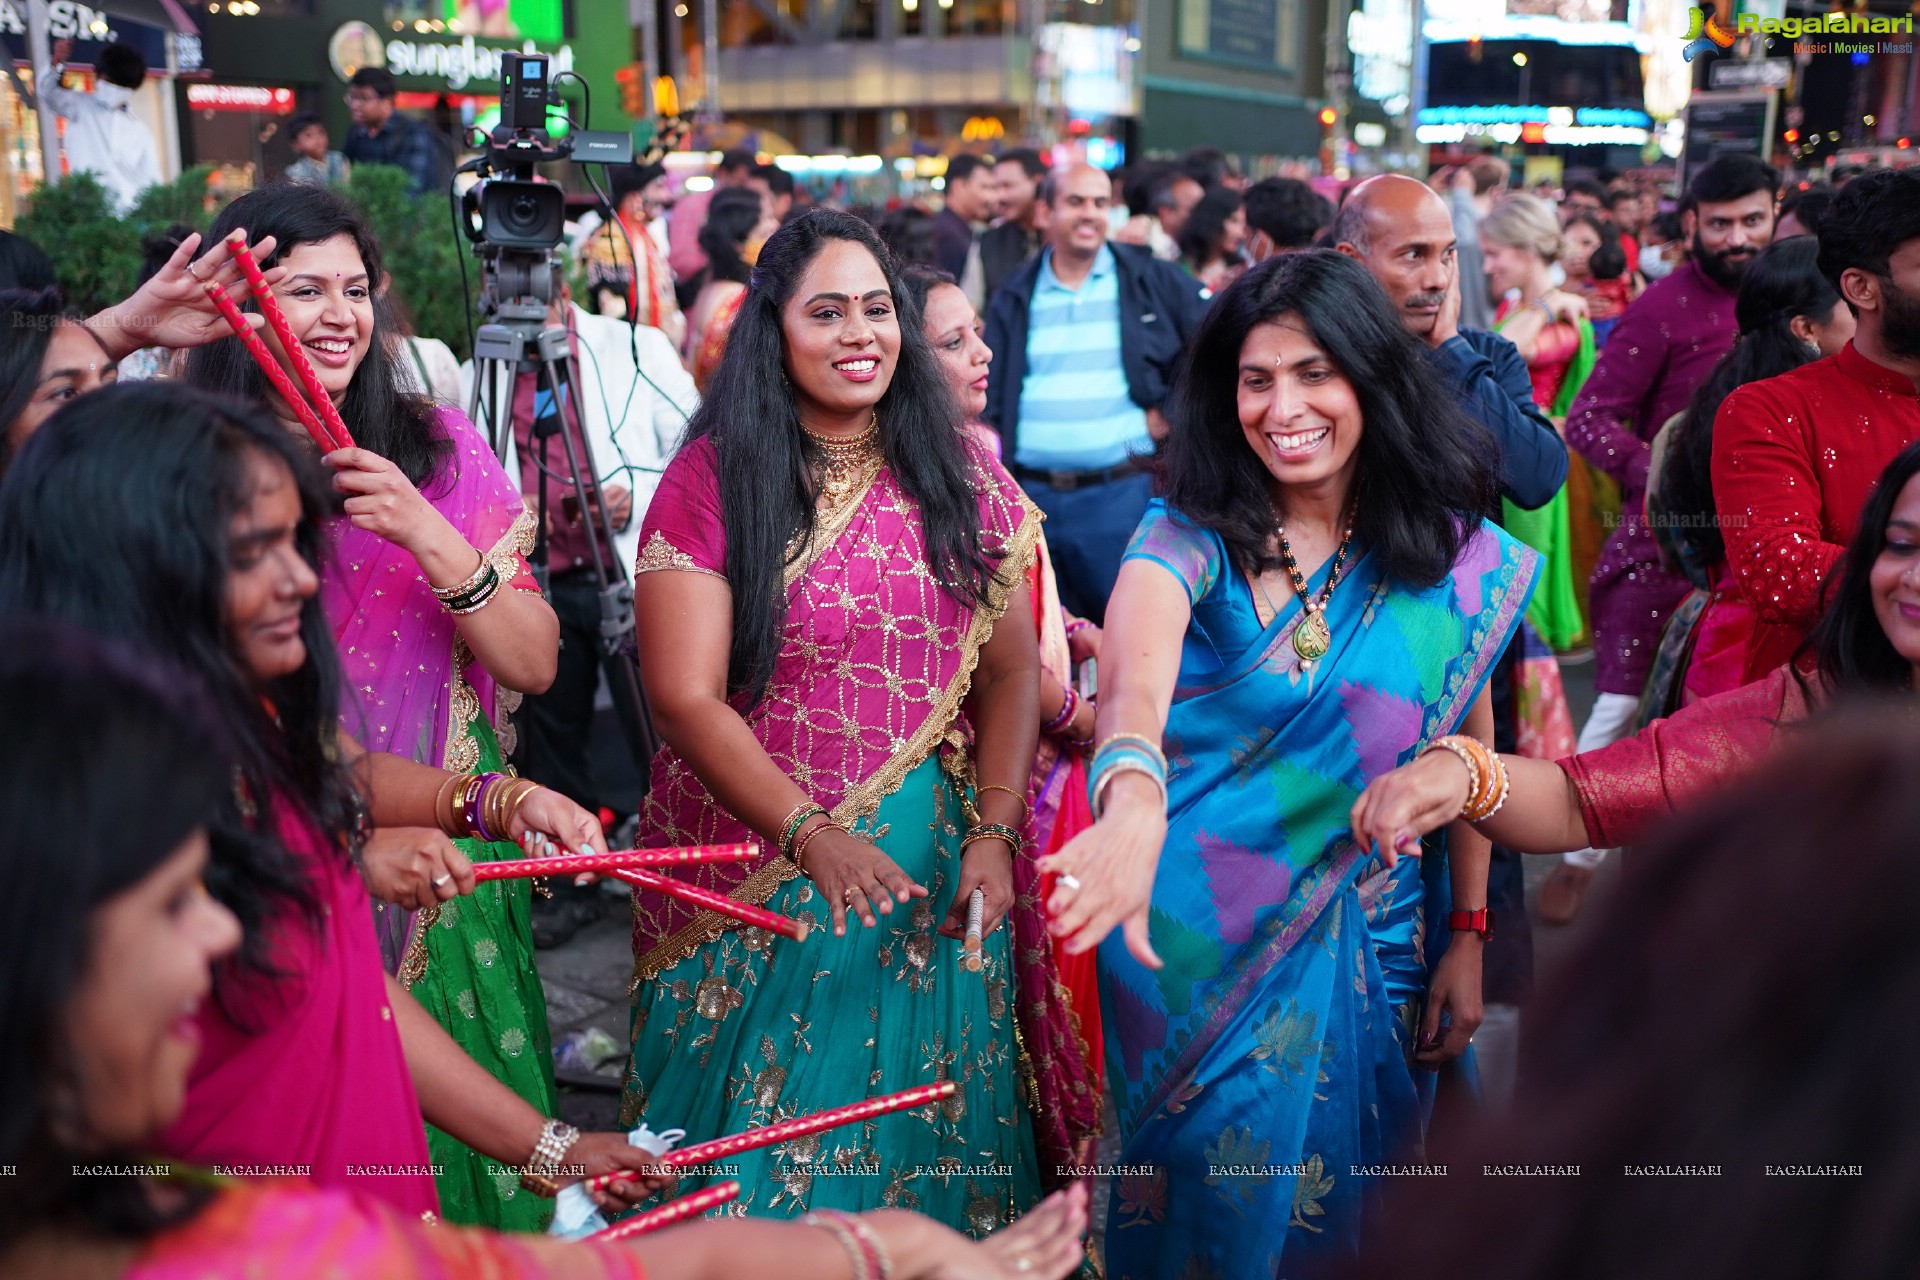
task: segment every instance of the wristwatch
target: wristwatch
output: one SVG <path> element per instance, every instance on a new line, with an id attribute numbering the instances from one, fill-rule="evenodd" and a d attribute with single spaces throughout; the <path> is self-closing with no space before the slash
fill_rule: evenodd
<path id="1" fill-rule="evenodd" d="M 1451 911 L 1448 916 L 1448 926 L 1451 931 L 1467 931 L 1477 933 L 1484 940 L 1490 940 L 1494 932 L 1494 913 L 1489 909 L 1484 908 L 1474 911 Z"/>

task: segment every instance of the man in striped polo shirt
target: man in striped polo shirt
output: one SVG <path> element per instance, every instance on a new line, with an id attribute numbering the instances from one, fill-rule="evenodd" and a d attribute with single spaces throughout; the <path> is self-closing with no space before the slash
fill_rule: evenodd
<path id="1" fill-rule="evenodd" d="M 1134 465 L 1166 431 L 1158 409 L 1168 393 L 1174 366 L 1207 305 L 1208 292 L 1179 267 L 1155 260 L 1146 250 L 1106 242 L 1112 185 L 1106 172 L 1084 165 L 1047 176 L 1040 189 L 1047 248 L 1008 279 L 989 304 L 985 338 L 995 357 L 989 372 L 987 418 L 998 430 L 1014 474 L 1048 518 L 1048 540 L 1063 603 L 1071 612 L 1100 621 L 1128 541 L 1150 498 L 1147 477 Z"/>

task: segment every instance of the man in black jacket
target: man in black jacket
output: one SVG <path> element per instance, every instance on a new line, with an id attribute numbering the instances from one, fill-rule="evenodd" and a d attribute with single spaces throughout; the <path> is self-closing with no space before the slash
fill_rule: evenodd
<path id="1" fill-rule="evenodd" d="M 1048 520 L 1048 538 L 1063 605 L 1079 615 L 1100 621 L 1128 541 L 1149 500 L 1149 483 L 1133 459 L 1151 451 L 1167 430 L 1158 410 L 1168 393 L 1173 370 L 1211 295 L 1185 272 L 1135 247 L 1106 242 L 1113 187 L 1107 173 L 1083 164 L 1047 177 L 1038 196 L 1046 208 L 1047 248 L 1008 279 L 989 304 L 985 338 L 995 357 L 990 369 L 986 416 L 1002 437 L 1004 459 Z"/>

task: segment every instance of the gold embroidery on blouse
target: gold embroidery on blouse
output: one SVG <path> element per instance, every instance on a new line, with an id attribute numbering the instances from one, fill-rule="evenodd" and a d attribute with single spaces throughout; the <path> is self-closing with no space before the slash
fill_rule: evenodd
<path id="1" fill-rule="evenodd" d="M 674 571 L 702 573 L 724 579 L 723 575 L 698 565 L 690 556 L 673 545 L 657 528 L 638 554 L 634 570 L 635 577 L 649 572 Z"/>
<path id="2" fill-rule="evenodd" d="M 1021 521 L 1003 545 L 998 579 L 989 584 L 987 601 L 975 611 L 959 646 L 960 662 L 952 679 L 917 728 L 872 776 L 854 786 L 830 813 L 835 822 L 850 826 L 872 813 L 944 739 L 968 694 L 981 650 L 1007 608 L 1013 591 L 1025 588 L 1027 573 L 1037 550 L 1041 527 L 1041 513 L 1023 494 L 1018 499 Z M 690 955 L 734 925 L 732 919 L 704 910 L 686 924 L 637 957 L 630 992 Z M 754 905 L 764 904 L 781 885 L 799 875 L 799 869 L 785 857 L 775 856 L 730 892 L 736 900 Z M 633 896 L 632 911 L 639 920 L 640 895 Z"/>

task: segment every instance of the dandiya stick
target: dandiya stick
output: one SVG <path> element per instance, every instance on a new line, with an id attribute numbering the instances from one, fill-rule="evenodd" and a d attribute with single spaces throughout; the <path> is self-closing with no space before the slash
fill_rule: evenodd
<path id="1" fill-rule="evenodd" d="M 691 884 L 668 877 L 642 867 L 609 870 L 608 875 L 632 885 L 677 898 L 692 905 L 731 917 L 749 925 L 757 926 L 798 941 L 804 941 L 809 929 L 805 923 Z"/>
<path id="2" fill-rule="evenodd" d="M 677 1198 L 593 1234 L 587 1238 L 601 1242 L 615 1242 L 644 1235 L 702 1213 L 731 1201 L 740 1194 L 739 1181 L 729 1180 L 688 1195 Z"/>
<path id="3" fill-rule="evenodd" d="M 300 384 L 304 387 L 337 447 L 356 447 L 352 437 L 299 342 L 293 334 L 290 324 L 271 291 L 242 231 L 235 231 L 227 241 L 230 252 L 248 283 L 261 310 L 285 350 Z"/>
<path id="4" fill-rule="evenodd" d="M 277 393 L 295 414 L 324 454 L 338 447 L 305 398 L 224 289 L 210 280 L 201 282 L 203 289 L 219 310 L 247 351 L 260 366 Z"/>
<path id="5" fill-rule="evenodd" d="M 730 845 L 661 849 L 640 849 L 610 852 L 606 854 L 586 853 L 475 864 L 475 879 L 482 881 L 552 875 L 559 876 L 609 872 L 615 869 L 747 861 L 757 856 L 753 845 L 743 843 Z"/>
<path id="6" fill-rule="evenodd" d="M 944 1080 L 758 1128 L 727 1137 L 668 1152 L 659 1159 L 663 1167 L 674 1168 L 722 1160 L 741 1153 L 778 1144 L 796 1138 L 951 1097 L 957 1087 L 953 1080 Z M 621 1170 L 587 1180 L 588 1190 L 602 1190 L 614 1182 L 637 1177 L 633 1171 Z"/>

